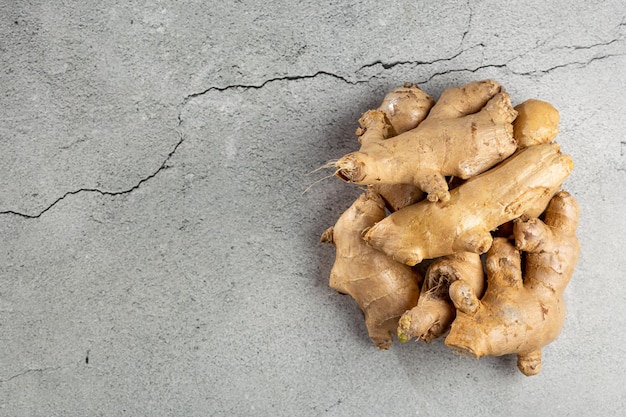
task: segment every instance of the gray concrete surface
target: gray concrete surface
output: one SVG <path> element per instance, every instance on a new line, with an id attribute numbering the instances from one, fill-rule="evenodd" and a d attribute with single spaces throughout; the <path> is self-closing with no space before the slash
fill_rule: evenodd
<path id="1" fill-rule="evenodd" d="M 626 9 L 623 1 L 496 2 L 492 1 L 387 2 L 193 1 L 1 1 L 0 6 L 0 309 L 0 416 L 267 416 L 441 415 L 534 416 L 623 415 L 626 404 L 623 382 L 626 371 L 626 294 L 624 290 L 626 209 Z M 562 114 L 560 145 L 577 163 L 565 186 L 581 202 L 581 259 L 566 293 L 568 316 L 561 337 L 545 349 L 543 374 L 528 379 L 516 371 L 514 357 L 471 359 L 455 356 L 441 342 L 396 344 L 389 351 L 377 352 L 367 338 L 360 311 L 351 299 L 338 295 L 326 285 L 335 251 L 317 241 L 359 191 L 332 178 L 303 191 L 328 172 L 309 172 L 357 147 L 353 134 L 359 114 L 378 103 L 385 91 L 410 80 L 437 97 L 445 87 L 490 77 L 507 86 L 515 104 L 532 97 L 552 102 Z"/>

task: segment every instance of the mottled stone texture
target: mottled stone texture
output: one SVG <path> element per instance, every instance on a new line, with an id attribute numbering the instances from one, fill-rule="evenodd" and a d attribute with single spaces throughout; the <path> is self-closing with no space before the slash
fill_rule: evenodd
<path id="1" fill-rule="evenodd" d="M 306 4 L 290 1 L 0 1 L 0 353 L 0 416 L 410 415 L 565 416 L 593 410 L 596 415 L 618 415 L 624 408 L 622 376 L 626 371 L 626 306 L 623 287 L 626 192 L 626 12 L 622 1 L 436 2 L 317 1 Z M 310 171 L 358 147 L 354 133 L 360 113 L 378 104 L 386 91 L 410 80 L 437 97 L 446 86 L 492 77 L 506 86 L 515 104 L 532 97 L 552 102 L 561 112 L 560 144 L 577 164 L 564 187 L 578 198 L 583 212 L 579 232 L 583 254 L 566 293 L 568 316 L 560 338 L 545 349 L 542 375 L 526 379 L 514 368 L 515 357 L 470 359 L 455 356 L 442 343 L 397 345 L 381 353 L 369 342 L 357 304 L 327 288 L 335 250 L 317 241 L 360 191 L 331 177 L 303 191 L 330 171 Z"/>

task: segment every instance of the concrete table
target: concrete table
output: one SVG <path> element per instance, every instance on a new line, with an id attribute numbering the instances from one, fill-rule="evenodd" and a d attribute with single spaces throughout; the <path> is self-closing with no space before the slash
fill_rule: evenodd
<path id="1" fill-rule="evenodd" d="M 439 2 L 350 2 L 50 1 L 2 1 L 0 25 L 0 363 L 0 416 L 249 416 L 455 415 L 516 416 L 618 415 L 626 406 L 623 383 L 626 370 L 626 295 L 624 288 L 626 217 L 626 9 L 622 1 Z M 357 304 L 327 287 L 335 250 L 319 243 L 319 236 L 359 194 L 359 190 L 332 177 L 307 188 L 330 171 L 310 172 L 357 147 L 354 133 L 360 113 L 377 105 L 386 91 L 412 81 L 437 98 L 445 87 L 487 78 L 503 83 L 515 105 L 531 97 L 549 101 L 561 111 L 560 145 L 577 163 L 564 187 L 577 197 L 583 212 L 578 232 L 583 252 L 565 296 L 569 312 L 560 338 L 544 349 L 544 368 L 539 376 L 527 378 L 517 371 L 514 357 L 470 359 L 454 355 L 442 342 L 395 344 L 387 351 L 377 351 L 370 342 Z"/>

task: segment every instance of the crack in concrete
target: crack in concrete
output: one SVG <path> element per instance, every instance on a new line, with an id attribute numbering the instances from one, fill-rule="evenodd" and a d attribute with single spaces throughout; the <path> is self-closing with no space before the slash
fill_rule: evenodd
<path id="1" fill-rule="evenodd" d="M 180 106 L 182 108 L 191 100 L 213 91 L 221 92 L 233 89 L 241 89 L 245 90 L 254 89 L 261 89 L 268 84 L 281 81 L 288 81 L 308 79 L 312 79 L 321 76 L 327 76 L 338 79 L 346 83 L 354 85 L 369 82 L 371 78 L 363 80 L 352 81 L 345 77 L 337 74 L 322 70 L 320 70 L 312 74 L 304 75 L 290 75 L 271 78 L 265 80 L 258 84 L 234 84 L 223 86 L 224 87 L 214 86 L 210 87 L 200 92 L 190 94 L 185 96 Z M 179 114 L 179 122 L 183 123 L 181 117 Z"/>
<path id="2" fill-rule="evenodd" d="M 580 68 L 583 68 L 595 61 L 608 59 L 615 57 L 626 56 L 626 52 L 622 54 L 607 54 L 593 57 L 586 61 L 575 61 L 557 65 L 546 69 L 523 72 L 519 72 L 511 71 L 513 74 L 525 76 L 536 75 L 543 75 L 551 72 L 558 69 L 565 68 L 571 66 L 576 66 Z"/>
<path id="3" fill-rule="evenodd" d="M 526 76 L 543 75 L 558 69 L 573 66 L 577 66 L 582 68 L 597 60 L 607 59 L 613 57 L 617 57 L 626 55 L 626 53 L 622 54 L 608 54 L 592 57 L 591 59 L 582 62 L 578 61 L 564 63 L 545 69 L 522 72 L 513 70 L 508 67 L 509 64 L 527 53 L 524 54 L 516 56 L 501 64 L 485 64 L 472 69 L 464 68 L 446 70 L 432 74 L 426 79 L 419 81 L 419 83 L 427 83 L 436 77 L 456 72 L 469 72 L 474 73 L 482 69 L 491 68 L 506 68 L 511 73 L 517 75 Z M 607 45 L 615 42 L 611 41 L 606 43 Z M 589 48 L 580 48 L 583 49 L 591 49 Z"/>
<path id="4" fill-rule="evenodd" d="M 601 42 L 598 42 L 587 45 L 567 45 L 554 47 L 549 51 L 566 50 L 571 50 L 575 51 L 580 50 L 590 50 L 595 48 L 608 46 L 613 44 L 624 40 L 624 35 L 618 36 L 613 39 Z M 626 26 L 626 17 L 615 27 L 616 31 L 620 31 L 623 26 Z"/>
<path id="5" fill-rule="evenodd" d="M 68 150 L 73 147 L 81 143 L 88 141 L 88 138 L 84 137 L 82 137 L 74 141 L 67 145 L 59 147 L 60 150 Z"/>
<path id="6" fill-rule="evenodd" d="M 625 56 L 626 53 L 622 54 L 609 54 L 595 57 L 583 62 L 570 62 L 557 65 L 546 69 L 521 72 L 512 70 L 507 66 L 513 61 L 519 57 L 516 57 L 501 64 L 490 64 L 482 65 L 472 69 L 463 68 L 461 69 L 452 69 L 432 74 L 431 76 L 426 79 L 419 82 L 420 83 L 426 83 L 430 81 L 434 78 L 443 75 L 456 72 L 469 72 L 474 73 L 482 69 L 491 68 L 506 68 L 511 73 L 517 75 L 526 76 L 543 75 L 558 69 L 573 66 L 577 66 L 582 68 L 597 60 L 607 59 L 612 57 Z"/>
<path id="7" fill-rule="evenodd" d="M 327 71 L 321 70 L 312 74 L 298 75 L 289 75 L 270 78 L 256 84 L 234 84 L 223 86 L 212 86 L 202 91 L 186 95 L 179 106 L 178 121 L 179 130 L 183 123 L 183 109 L 191 100 L 213 91 L 222 92 L 234 89 L 248 90 L 253 89 L 261 89 L 274 82 L 312 79 L 322 76 L 332 77 L 351 85 L 366 83 L 379 76 L 376 74 L 363 79 L 352 80 L 347 77 Z M 546 69 L 521 72 L 511 70 L 507 65 L 529 52 L 525 53 L 514 57 L 503 63 L 497 64 L 483 64 L 472 69 L 464 68 L 453 68 L 431 74 L 428 78 L 418 81 L 418 84 L 424 84 L 437 77 L 457 72 L 469 72 L 474 73 L 482 69 L 491 68 L 503 68 L 516 75 L 527 76 L 543 75 L 559 69 L 571 66 L 584 67 L 595 61 L 622 56 L 626 54 L 607 54 L 593 57 L 586 61 L 567 62 Z M 117 191 L 107 191 L 94 188 L 83 188 L 65 193 L 37 214 L 28 214 L 11 210 L 1 211 L 0 216 L 9 214 L 31 219 L 40 217 L 64 199 L 70 196 L 85 192 L 91 192 L 111 196 L 127 194 L 139 188 L 142 184 L 156 176 L 161 171 L 167 168 L 167 163 L 183 142 L 184 138 L 181 133 L 180 139 L 156 171 L 141 180 L 136 184 L 128 189 Z M 407 65 L 420 66 L 452 61 L 468 51 L 477 47 L 486 47 L 482 42 L 469 48 L 463 48 L 451 56 L 430 61 L 413 60 L 386 62 L 379 60 L 363 65 L 353 73 L 357 74 L 365 69 L 380 66 L 384 72 L 397 66 Z M 590 45 L 576 46 L 566 46 L 552 49 L 590 50 L 598 47 L 611 45 L 621 40 L 621 38 L 616 38 L 611 40 Z M 473 13 L 470 0 L 466 0 L 469 13 L 467 27 L 461 38 L 461 46 L 471 28 Z M 626 25 L 626 20 L 618 24 L 618 28 Z M 547 42 L 547 40 L 533 48 L 536 49 Z"/>
<path id="8" fill-rule="evenodd" d="M 191 100 L 213 91 L 222 92 L 234 89 L 240 89 L 244 90 L 255 89 L 261 89 L 267 85 L 275 82 L 300 80 L 307 79 L 313 79 L 322 76 L 328 76 L 342 81 L 351 85 L 367 83 L 378 76 L 376 74 L 363 79 L 351 80 L 347 77 L 331 72 L 321 70 L 312 74 L 302 75 L 292 75 L 270 78 L 256 84 L 234 84 L 223 86 L 212 86 L 202 91 L 189 94 L 185 96 L 180 106 L 182 113 L 182 108 Z M 381 66 L 385 70 L 391 69 L 397 66 L 408 65 L 418 66 L 421 65 L 432 65 L 437 63 L 451 61 L 457 58 L 464 53 L 479 46 L 484 47 L 484 43 L 480 43 L 468 48 L 464 48 L 448 57 L 435 59 L 430 61 L 413 60 L 401 61 L 385 62 L 381 60 L 377 60 L 371 63 L 363 65 L 353 72 L 357 74 L 365 69 L 377 66 Z M 182 124 L 182 115 L 179 113 L 179 124 Z"/>
<path id="9" fill-rule="evenodd" d="M 13 380 L 32 373 L 42 373 L 50 371 L 57 371 L 63 368 L 59 367 L 44 367 L 46 368 L 42 368 L 28 369 L 17 374 L 16 374 L 4 379 L 0 379 L 0 383 L 6 383 Z"/>
<path id="10" fill-rule="evenodd" d="M 162 170 L 167 169 L 167 164 L 179 147 L 184 141 L 184 136 L 179 133 L 180 136 L 178 141 L 161 164 L 158 169 L 149 175 L 143 178 L 130 188 L 117 191 L 108 191 L 95 188 L 83 188 L 76 190 L 67 192 L 50 204 L 37 214 L 29 214 L 11 210 L 1 211 L 0 215 L 14 215 L 25 218 L 30 219 L 38 218 L 51 209 L 64 199 L 70 196 L 86 192 L 97 193 L 106 196 L 116 196 L 130 193 L 139 188 L 143 184 L 158 175 Z"/>
<path id="11" fill-rule="evenodd" d="M 416 66 L 423 65 L 430 65 L 435 64 L 441 62 L 445 62 L 450 61 L 458 57 L 467 51 L 481 44 L 479 44 L 467 49 L 463 49 L 460 51 L 449 57 L 436 59 L 431 61 L 410 60 L 408 61 L 396 61 L 387 63 L 380 60 L 375 61 L 369 64 L 365 64 L 355 71 L 357 73 L 361 72 L 362 70 L 376 66 L 381 66 L 385 70 L 391 69 L 397 66 L 406 65 L 412 65 Z"/>
<path id="12" fill-rule="evenodd" d="M 473 11 L 470 0 L 467 0 L 466 5 L 467 8 L 469 12 L 468 15 L 468 20 L 467 22 L 466 29 L 462 35 L 460 45 L 462 46 L 464 43 L 466 37 L 469 33 L 471 29 L 474 12 Z"/>
<path id="13" fill-rule="evenodd" d="M 474 73 L 482 69 L 491 68 L 507 68 L 508 62 L 502 64 L 488 64 L 482 65 L 472 69 L 464 68 L 455 69 L 451 69 L 431 74 L 428 78 L 425 79 L 418 82 L 418 84 L 424 84 L 439 76 L 446 75 L 451 73 L 460 72 L 469 72 Z"/>
<path id="14" fill-rule="evenodd" d="M 560 50 L 564 49 L 571 50 L 587 50 L 603 46 L 607 46 L 620 41 L 622 39 L 620 38 L 616 38 L 606 42 L 601 42 L 589 45 L 583 45 L 563 46 L 557 47 L 552 50 Z"/>

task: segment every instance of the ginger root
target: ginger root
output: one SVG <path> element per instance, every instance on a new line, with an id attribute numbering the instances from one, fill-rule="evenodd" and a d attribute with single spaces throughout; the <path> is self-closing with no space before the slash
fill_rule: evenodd
<path id="1" fill-rule="evenodd" d="M 445 90 L 437 102 L 412 83 L 387 93 L 379 107 L 365 112 L 359 120 L 359 150 L 345 155 L 334 164 L 336 176 L 349 183 L 367 185 L 367 189 L 321 238 L 336 245 L 336 258 L 330 276 L 330 287 L 352 296 L 363 311 L 369 336 L 379 349 L 388 349 L 395 333 L 401 342 L 415 338 L 427 342 L 445 335 L 445 345 L 457 352 L 475 356 L 517 354 L 519 370 L 528 376 L 541 372 L 541 349 L 558 336 L 565 316 L 563 293 L 577 262 L 579 247 L 575 232 L 580 211 L 574 197 L 560 190 L 574 164 L 554 140 L 558 132 L 559 113 L 551 104 L 532 98 L 513 108 L 508 95 L 496 81 L 484 80 Z M 418 267 L 425 272 L 425 281 L 412 267 L 426 259 L 433 260 Z"/>
<path id="2" fill-rule="evenodd" d="M 354 298 L 365 315 L 365 322 L 370 338 L 379 349 L 387 349 L 392 343 L 393 339 L 392 335 L 396 333 L 399 318 L 408 309 L 412 308 L 417 302 L 421 277 L 409 267 L 392 260 L 386 255 L 369 247 L 361 237 L 362 232 L 385 217 L 385 204 L 381 197 L 372 190 L 367 190 L 340 217 L 334 227 L 329 228 L 322 234 L 321 241 L 334 244 L 336 248 L 336 259 L 330 274 L 330 287 L 341 293 L 348 294 Z"/>
<path id="3" fill-rule="evenodd" d="M 395 136 L 415 128 L 426 118 L 430 110 L 435 103 L 434 99 L 422 90 L 417 85 L 410 83 L 405 83 L 404 86 L 393 90 L 384 97 L 383 101 L 378 110 L 384 112 L 390 127 L 390 136 Z"/>
<path id="4" fill-rule="evenodd" d="M 454 281 L 463 280 L 478 295 L 482 295 L 484 288 L 483 266 L 479 255 L 471 252 L 462 252 L 443 257 L 434 262 L 428 267 L 417 304 L 414 308 L 404 313 L 399 322 L 398 331 L 398 337 L 400 341 L 407 341 L 414 338 L 428 342 L 443 335 L 449 328 L 455 316 L 455 308 L 449 296 L 449 287 Z"/>
<path id="5" fill-rule="evenodd" d="M 517 354 L 519 370 L 526 375 L 535 375 L 541 371 L 541 348 L 557 338 L 561 329 L 565 315 L 563 292 L 570 279 L 579 254 L 579 244 L 575 234 L 580 209 L 573 197 L 566 192 L 560 192 L 551 200 L 543 222 L 537 218 L 517 220 L 514 227 L 515 247 L 506 239 L 497 237 L 487 256 L 487 290 L 483 298 L 479 300 L 474 290 L 460 279 L 450 286 L 450 295 L 457 309 L 457 316 L 445 341 L 446 345 L 457 351 L 466 352 L 473 356 Z M 526 252 L 524 275 L 522 275 L 520 250 Z"/>
<path id="6" fill-rule="evenodd" d="M 491 245 L 492 239 L 490 232 L 499 226 L 522 215 L 537 216 L 543 211 L 550 199 L 559 189 L 572 170 L 573 164 L 569 157 L 560 153 L 558 144 L 545 144 L 525 148 L 496 167 L 468 181 L 450 192 L 449 202 L 434 202 L 425 201 L 403 208 L 377 223 L 364 235 L 364 239 L 374 248 L 407 265 L 415 265 L 424 259 L 448 255 L 458 252 L 474 252 L 480 254 L 486 252 Z"/>
<path id="7" fill-rule="evenodd" d="M 544 101 L 534 99 L 530 99 L 515 107 L 518 114 L 514 122 L 514 137 L 519 147 L 524 147 L 546 143 L 550 143 L 558 134 L 558 126 L 560 119 L 559 113 L 551 104 Z"/>
<path id="8" fill-rule="evenodd" d="M 374 135 L 382 139 L 387 139 L 415 128 L 425 119 L 435 102 L 431 97 L 417 86 L 411 83 L 405 83 L 403 87 L 392 90 L 384 98 L 377 112 L 367 112 L 359 121 L 361 127 L 356 132 L 360 142 L 367 141 L 367 137 Z M 396 211 L 401 208 L 420 201 L 425 197 L 422 190 L 413 184 L 375 184 L 371 187 L 381 195 L 390 211 Z M 375 114 L 380 123 L 373 122 L 368 118 Z M 379 130 L 367 127 L 371 124 L 377 125 Z"/>
<path id="9" fill-rule="evenodd" d="M 336 175 L 345 181 L 357 184 L 414 184 L 427 193 L 430 201 L 447 201 L 449 197 L 448 187 L 445 176 L 455 176 L 466 179 L 485 171 L 512 154 L 517 148 L 513 135 L 512 123 L 517 114 L 511 105 L 509 96 L 496 82 L 488 80 L 446 90 L 440 99 L 432 108 L 427 118 L 415 128 L 388 139 L 390 126 L 383 110 L 369 110 L 361 119 L 360 150 L 344 156 L 336 162 Z"/>

